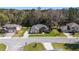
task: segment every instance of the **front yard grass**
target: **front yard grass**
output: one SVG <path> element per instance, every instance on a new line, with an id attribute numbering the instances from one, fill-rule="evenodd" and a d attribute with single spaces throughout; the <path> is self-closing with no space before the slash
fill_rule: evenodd
<path id="1" fill-rule="evenodd" d="M 20 31 L 17 31 L 15 35 L 12 37 L 22 37 L 27 29 L 26 27 L 22 27 Z"/>
<path id="2" fill-rule="evenodd" d="M 56 49 L 64 49 L 64 44 L 62 43 L 52 43 L 52 46 Z"/>
<path id="3" fill-rule="evenodd" d="M 4 34 L 2 33 L 0 33 L 0 37 L 4 37 Z"/>
<path id="4" fill-rule="evenodd" d="M 0 30 L 0 37 L 3 37 L 5 33 L 4 32 L 1 28 Z"/>
<path id="5" fill-rule="evenodd" d="M 44 46 L 40 43 L 32 43 L 28 45 L 25 45 L 23 48 L 24 51 L 41 51 L 45 50 Z"/>
<path id="6" fill-rule="evenodd" d="M 6 45 L 1 43 L 0 44 L 0 51 L 5 51 L 6 49 Z"/>
<path id="7" fill-rule="evenodd" d="M 70 49 L 66 49 L 64 45 L 66 43 L 52 43 L 52 45 L 54 48 L 55 49 L 65 51 L 72 51 Z"/>
<path id="8" fill-rule="evenodd" d="M 46 34 L 30 34 L 29 37 L 67 37 L 61 32 L 59 32 L 55 29 L 53 29 L 50 33 Z"/>
<path id="9" fill-rule="evenodd" d="M 75 37 L 79 37 L 79 33 L 76 33 L 72 36 Z"/>

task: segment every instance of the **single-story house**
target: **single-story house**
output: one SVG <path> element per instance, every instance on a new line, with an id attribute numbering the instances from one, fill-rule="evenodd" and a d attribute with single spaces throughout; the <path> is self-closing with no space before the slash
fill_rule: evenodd
<path id="1" fill-rule="evenodd" d="M 10 33 L 15 32 L 21 29 L 22 27 L 22 26 L 15 24 L 7 24 L 3 26 L 4 33 L 5 32 Z"/>
<path id="2" fill-rule="evenodd" d="M 65 25 L 60 27 L 61 31 L 69 33 L 75 32 L 79 32 L 79 25 L 75 23 L 69 23 Z"/>
<path id="3" fill-rule="evenodd" d="M 34 25 L 30 28 L 29 33 L 32 34 L 36 34 L 44 32 L 44 33 L 48 33 L 49 32 L 49 28 L 45 25 L 41 24 L 36 24 L 38 25 Z"/>

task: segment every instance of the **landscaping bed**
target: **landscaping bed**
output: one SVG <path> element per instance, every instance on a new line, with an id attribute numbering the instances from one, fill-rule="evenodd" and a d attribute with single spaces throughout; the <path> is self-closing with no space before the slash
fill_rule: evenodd
<path id="1" fill-rule="evenodd" d="M 24 51 L 41 51 L 45 50 L 44 46 L 40 43 L 32 43 L 28 45 L 25 45 L 23 48 Z"/>
<path id="2" fill-rule="evenodd" d="M 5 51 L 6 49 L 6 45 L 2 43 L 0 43 L 0 51 Z"/>

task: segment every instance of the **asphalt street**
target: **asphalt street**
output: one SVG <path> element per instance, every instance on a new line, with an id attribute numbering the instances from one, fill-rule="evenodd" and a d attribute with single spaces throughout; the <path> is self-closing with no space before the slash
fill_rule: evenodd
<path id="1" fill-rule="evenodd" d="M 39 37 L 41 38 L 37 37 L 28 37 L 28 32 L 25 32 L 25 33 L 23 37 L 6 37 L 8 36 L 4 37 L 0 37 L 0 43 L 3 43 L 7 45 L 7 51 L 19 51 L 21 47 L 23 47 L 26 43 L 27 45 L 33 42 L 38 43 L 43 43 L 43 44 L 47 50 L 53 49 L 53 47 L 52 49 L 50 44 L 47 43 L 72 43 L 79 42 L 79 38 L 73 38 L 71 35 L 70 37 L 68 33 L 63 33 L 69 38 L 64 37 L 64 38 L 59 37 L 61 38 L 57 37 L 59 38 L 55 37 L 56 38 L 52 37 Z M 49 48 L 50 45 L 50 49 Z M 9 33 L 9 35 L 10 35 L 10 34 Z M 12 35 L 11 34 L 11 36 L 12 36 Z M 26 36 L 26 37 L 25 38 L 25 36 Z M 48 44 L 48 45 L 47 46 L 47 44 Z"/>

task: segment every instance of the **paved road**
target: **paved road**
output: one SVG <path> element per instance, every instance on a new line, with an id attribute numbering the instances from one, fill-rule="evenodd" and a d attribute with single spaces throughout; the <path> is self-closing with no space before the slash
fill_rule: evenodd
<path id="1" fill-rule="evenodd" d="M 47 37 L 49 38 L 45 37 L 47 38 L 43 37 L 39 38 L 38 37 L 36 38 L 32 37 L 34 38 L 28 38 L 28 32 L 26 31 L 23 37 L 24 37 L 24 38 L 20 37 L 22 38 L 17 37 L 19 38 L 11 38 L 10 36 L 14 35 L 11 33 L 9 33 L 5 36 L 7 37 L 4 37 L 0 38 L 0 43 L 3 43 L 7 45 L 8 47 L 7 51 L 19 51 L 23 45 L 24 46 L 26 43 L 27 45 L 33 42 L 38 43 L 42 43 L 46 49 L 47 50 L 54 50 L 53 45 L 52 47 L 51 43 L 72 43 L 79 42 L 79 39 L 73 40 L 75 39 L 71 37 L 73 36 L 71 36 L 67 33 L 63 33 L 68 37 L 68 39 L 64 38 L 55 38 Z M 25 38 L 25 37 L 26 37 L 27 38 Z"/>
<path id="2" fill-rule="evenodd" d="M 27 38 L 19 37 L 15 38 L 17 37 L 11 37 L 13 38 L 9 37 L 1 37 L 0 40 L 5 41 L 9 41 L 7 40 L 11 41 L 25 41 L 29 43 L 32 42 L 47 42 L 60 43 L 73 43 L 77 41 L 79 41 L 79 39 L 77 38 L 57 38 L 47 37 L 43 37 L 37 38 L 39 37 L 33 38 L 35 37 L 31 38 Z M 18 43 L 19 43 L 20 42 L 18 42 Z"/>
<path id="3" fill-rule="evenodd" d="M 51 43 L 47 42 L 49 43 L 42 43 L 46 50 L 54 50 L 54 49 Z M 23 37 L 24 37 L 28 38 L 29 34 L 28 35 L 28 31 L 25 32 Z"/>
<path id="4" fill-rule="evenodd" d="M 3 43 L 7 45 L 8 46 L 8 50 L 6 51 L 17 51 L 15 50 L 20 49 L 20 47 L 24 46 L 25 45 L 25 41 L 24 43 L 25 40 L 18 40 L 20 39 L 17 40 L 13 39 L 15 40 L 10 39 L 6 38 L 8 39 L 0 39 L 0 43 Z"/>
<path id="5" fill-rule="evenodd" d="M 18 38 L 14 39 L 16 38 L 7 37 L 4 37 L 0 38 L 0 43 L 4 43 L 4 44 L 8 45 L 8 49 L 9 51 L 13 50 L 16 50 L 21 49 L 19 48 L 25 45 L 25 43 L 28 44 L 33 43 L 31 42 L 42 43 L 72 43 L 79 42 L 79 39 L 75 38 L 46 38 L 48 37 L 44 38 L 45 37 L 41 38 Z M 15 49 L 15 48 L 16 48 L 17 49 Z"/>
<path id="6" fill-rule="evenodd" d="M 46 37 L 47 38 L 43 37 L 39 37 L 41 38 L 35 37 L 37 38 L 31 37 L 33 38 L 28 38 L 29 35 L 27 31 L 24 33 L 24 36 L 19 38 L 20 37 L 14 38 L 11 37 L 15 34 L 13 33 L 7 33 L 5 37 L 0 38 L 0 43 L 3 43 L 7 45 L 8 47 L 7 51 L 18 51 L 22 49 L 20 48 L 26 44 L 28 45 L 29 44 L 33 42 L 38 43 L 42 43 L 46 49 L 47 50 L 54 50 L 53 45 L 52 47 L 51 43 L 72 43 L 79 42 L 79 39 L 75 38 L 74 38 L 68 33 L 63 33 L 69 38 L 58 38 Z"/>
<path id="7" fill-rule="evenodd" d="M 16 33 L 6 33 L 4 38 L 6 38 L 6 40 L 2 40 L 1 38 L 0 43 L 2 43 L 6 44 L 8 48 L 7 47 L 7 51 L 17 51 L 23 46 L 24 46 L 25 43 L 23 43 L 24 39 L 23 41 L 19 40 L 21 41 L 13 40 L 10 38 Z M 23 37 L 27 37 L 28 39 L 28 32 L 27 31 L 25 32 Z M 8 37 L 8 41 L 7 39 Z M 9 39 L 10 39 L 10 40 L 9 41 Z M 22 42 L 22 43 L 21 44 L 21 42 Z"/>

